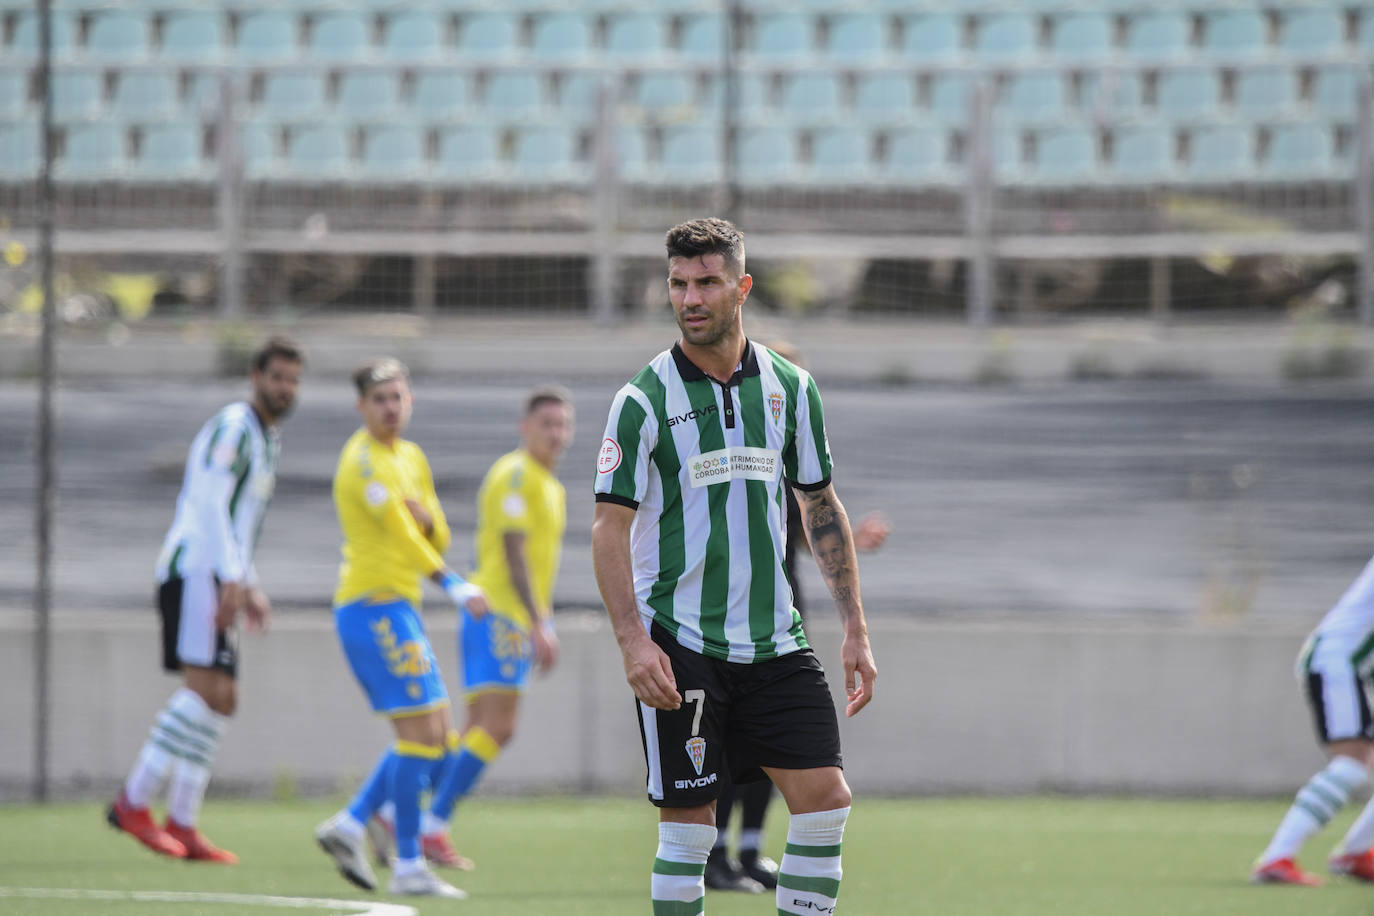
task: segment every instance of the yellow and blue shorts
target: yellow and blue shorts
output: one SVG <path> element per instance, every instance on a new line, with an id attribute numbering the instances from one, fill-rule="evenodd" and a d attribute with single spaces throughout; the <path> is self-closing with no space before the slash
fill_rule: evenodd
<path id="1" fill-rule="evenodd" d="M 336 630 L 349 665 L 375 711 L 394 717 L 410 715 L 449 705 L 448 695 L 438 665 L 418 611 L 405 599 L 379 600 L 364 599 L 335 607 Z"/>
<path id="2" fill-rule="evenodd" d="M 494 610 L 476 619 L 465 611 L 459 634 L 459 653 L 463 661 L 462 679 L 464 692 L 470 694 L 493 691 L 522 692 L 529 680 L 533 661 L 533 650 L 529 631 Z"/>

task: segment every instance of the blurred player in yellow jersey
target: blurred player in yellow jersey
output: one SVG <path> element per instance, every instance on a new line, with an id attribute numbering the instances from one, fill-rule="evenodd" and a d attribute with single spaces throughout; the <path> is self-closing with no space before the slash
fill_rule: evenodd
<path id="1" fill-rule="evenodd" d="M 420 794 L 426 784 L 437 783 L 449 763 L 450 701 L 419 614 L 422 580 L 427 577 L 443 588 L 458 608 L 482 616 L 488 608 L 480 590 L 446 567 L 441 555 L 450 542 L 450 532 L 435 492 L 430 466 L 419 447 L 401 437 L 411 417 L 412 401 L 407 369 L 395 359 L 384 359 L 360 368 L 354 378 L 363 425 L 344 446 L 334 478 L 334 498 L 344 540 L 339 582 L 334 598 L 336 629 L 348 661 L 374 710 L 391 718 L 397 738 L 348 807 L 316 828 L 316 839 L 347 880 L 366 889 L 376 889 L 376 879 L 364 853 L 365 824 L 386 798 L 394 801 L 397 854 L 389 890 L 398 894 L 457 897 L 466 895 L 429 872 L 419 848 Z"/>
<path id="2" fill-rule="evenodd" d="M 422 820 L 423 846 L 431 862 L 458 867 L 471 866 L 463 860 L 447 860 L 435 853 L 448 846 L 448 823 L 457 802 L 467 794 L 515 733 L 521 696 L 534 669 L 547 673 L 556 664 L 559 648 L 551 616 L 553 588 L 559 564 L 566 512 L 566 492 L 554 473 L 573 435 L 574 415 L 571 394 L 560 387 L 543 387 L 528 395 L 521 427 L 522 446 L 498 459 L 485 476 L 478 495 L 477 566 L 471 581 L 483 591 L 490 609 L 486 614 L 473 602 L 461 616 L 459 647 L 467 715 L 455 763 L 444 771 Z"/>

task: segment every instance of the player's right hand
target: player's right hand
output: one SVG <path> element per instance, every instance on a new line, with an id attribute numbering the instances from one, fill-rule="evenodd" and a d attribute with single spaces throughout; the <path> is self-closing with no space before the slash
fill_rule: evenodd
<path id="1" fill-rule="evenodd" d="M 670 660 L 665 652 L 646 635 L 622 650 L 627 681 L 640 701 L 651 708 L 667 710 L 675 710 L 681 706 L 682 699 L 678 691 Z"/>
<path id="2" fill-rule="evenodd" d="M 218 630 L 225 630 L 233 625 L 239 613 L 243 609 L 246 598 L 245 590 L 241 583 L 235 582 L 220 583 L 218 601 L 215 617 L 215 625 Z"/>

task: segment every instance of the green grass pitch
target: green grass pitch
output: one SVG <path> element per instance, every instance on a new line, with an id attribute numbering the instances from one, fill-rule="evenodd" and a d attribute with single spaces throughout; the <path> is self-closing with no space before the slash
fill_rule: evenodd
<path id="1" fill-rule="evenodd" d="M 969 916 L 1132 916 L 1154 914 L 1360 916 L 1374 915 L 1374 887 L 1338 878 L 1319 890 L 1249 886 L 1247 867 L 1285 810 L 1284 802 L 1215 802 L 1046 798 L 1024 799 L 892 799 L 867 797 L 854 807 L 844 845 L 844 877 L 838 912 L 855 916 L 930 914 Z M 207 892 L 343 899 L 366 897 L 341 880 L 312 840 L 313 825 L 335 809 L 331 802 L 231 802 L 211 799 L 202 820 L 208 835 L 244 859 L 237 868 L 161 860 L 105 825 L 98 804 L 0 807 L 0 912 L 12 916 L 111 914 L 115 916 L 254 916 L 331 911 L 258 905 L 15 896 L 15 888 Z M 478 916 L 645 916 L 656 816 L 646 801 L 622 798 L 479 799 L 461 808 L 456 845 L 479 863 L 476 872 L 451 876 L 472 895 L 467 901 L 411 902 L 421 914 L 462 913 Z M 708 892 L 708 914 L 775 913 L 771 899 Z M 1350 812 L 1311 843 L 1303 862 L 1317 869 L 1352 817 Z M 767 843 L 775 857 L 786 830 L 783 807 L 774 802 Z"/>

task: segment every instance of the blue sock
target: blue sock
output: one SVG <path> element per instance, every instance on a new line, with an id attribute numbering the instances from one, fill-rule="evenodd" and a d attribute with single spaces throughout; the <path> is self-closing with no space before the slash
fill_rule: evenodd
<path id="1" fill-rule="evenodd" d="M 444 768 L 444 779 L 438 785 L 431 800 L 430 810 L 433 815 L 444 821 L 449 820 L 458 800 L 467 795 L 476 784 L 486 766 L 498 756 L 501 750 L 500 745 L 483 729 L 476 726 L 463 735 L 459 751 L 455 756 L 452 752 L 448 755 L 453 761 Z"/>
<path id="2" fill-rule="evenodd" d="M 348 808 L 350 814 L 361 823 L 366 824 L 376 810 L 384 803 L 388 796 L 391 769 L 396 758 L 394 748 L 388 748 L 382 755 L 371 774 L 358 790 Z"/>
<path id="3" fill-rule="evenodd" d="M 420 819 L 420 793 L 435 762 L 444 754 L 441 748 L 404 741 L 397 741 L 394 750 L 396 757 L 390 772 L 389 796 L 395 805 L 396 813 L 395 825 L 397 857 L 402 860 L 419 858 L 420 853 L 419 837 Z"/>

